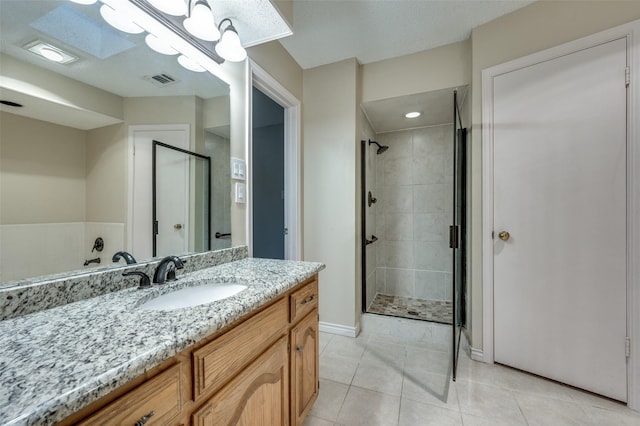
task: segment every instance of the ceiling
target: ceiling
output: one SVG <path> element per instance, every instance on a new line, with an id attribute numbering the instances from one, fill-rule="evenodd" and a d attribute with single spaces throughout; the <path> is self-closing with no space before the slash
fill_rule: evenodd
<path id="1" fill-rule="evenodd" d="M 468 39 L 473 28 L 532 3 L 530 0 L 293 0 L 293 35 L 284 38 L 279 41 L 304 70 L 350 58 L 356 58 L 361 65 L 419 52 Z M 439 91 L 371 102 L 361 105 L 377 133 L 452 122 L 453 87 Z M 417 110 L 424 113 L 419 119 L 406 120 L 403 113 Z M 466 86 L 457 88 L 461 100 L 466 93 Z"/>
<path id="2" fill-rule="evenodd" d="M 369 63 L 422 51 L 468 39 L 472 29 L 533 2 L 528 0 L 328 0 L 293 0 L 293 18 L 294 34 L 279 41 L 304 70 L 310 68 L 351 58 L 357 58 L 361 64 Z"/>
<path id="3" fill-rule="evenodd" d="M 121 96 L 162 96 L 193 95 L 208 98 L 228 93 L 228 86 L 208 73 L 194 73 L 179 66 L 174 59 L 151 51 L 144 43 L 144 35 L 125 34 L 114 30 L 103 21 L 98 12 L 99 5 L 83 6 L 64 0 L 0 0 L 0 51 L 21 60 L 50 70 Z M 281 43 L 304 69 L 355 57 L 364 64 L 422 51 L 468 38 L 473 28 L 532 2 L 524 0 L 293 0 L 293 35 L 279 39 Z M 287 32 L 269 10 L 269 0 L 215 0 L 214 10 L 232 17 L 246 46 L 282 36 Z M 363 106 L 376 129 L 390 129 L 402 125 L 402 120 L 393 125 L 379 117 L 398 117 L 409 108 L 415 109 L 416 102 L 430 102 L 434 105 L 445 95 L 441 93 L 379 101 Z M 25 44 L 37 39 L 57 44 L 79 57 L 79 61 L 64 65 L 48 62 L 22 48 Z M 177 79 L 176 83 L 157 88 L 148 78 L 161 72 Z M 275 27 L 271 33 L 250 30 L 254 23 L 263 21 Z M 450 106 L 443 102 L 439 112 L 426 104 L 422 109 L 431 111 L 430 117 L 442 116 L 443 111 L 451 111 Z M 84 35 L 80 34 L 82 25 L 89 25 Z M 112 45 L 118 46 L 114 51 L 106 48 Z M 63 32 L 50 32 L 55 27 Z M 92 34 L 93 46 L 88 34 Z"/>
<path id="4" fill-rule="evenodd" d="M 362 107 L 375 132 L 380 133 L 451 123 L 453 119 L 453 92 L 457 90 L 458 105 L 462 104 L 467 94 L 467 86 L 454 87 L 411 95 L 367 102 L 362 103 Z M 418 118 L 405 118 L 404 114 L 413 111 L 422 113 Z"/>

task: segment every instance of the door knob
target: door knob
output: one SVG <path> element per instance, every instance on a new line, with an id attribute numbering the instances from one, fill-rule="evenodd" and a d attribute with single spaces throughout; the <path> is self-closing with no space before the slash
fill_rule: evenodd
<path id="1" fill-rule="evenodd" d="M 510 233 L 506 231 L 502 231 L 498 234 L 499 238 L 503 241 L 505 241 L 509 240 L 510 236 Z"/>

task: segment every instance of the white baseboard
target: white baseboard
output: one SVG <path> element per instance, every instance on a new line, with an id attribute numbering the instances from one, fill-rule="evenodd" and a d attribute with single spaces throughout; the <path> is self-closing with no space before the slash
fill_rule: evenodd
<path id="1" fill-rule="evenodd" d="M 323 322 L 319 322 L 319 331 L 322 332 L 356 338 L 360 331 L 360 324 L 358 323 L 355 327 L 351 327 L 338 324 L 334 324 Z"/>
<path id="2" fill-rule="evenodd" d="M 484 362 L 484 355 L 482 349 L 471 347 L 471 359 L 477 361 Z"/>

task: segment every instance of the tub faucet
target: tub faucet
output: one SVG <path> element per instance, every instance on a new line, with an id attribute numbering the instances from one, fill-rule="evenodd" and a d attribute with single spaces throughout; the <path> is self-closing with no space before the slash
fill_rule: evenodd
<path id="1" fill-rule="evenodd" d="M 167 256 L 161 260 L 157 267 L 153 278 L 153 282 L 160 284 L 164 283 L 167 281 L 172 281 L 176 279 L 175 274 L 175 269 L 183 269 L 184 263 L 181 259 L 176 256 Z"/>
<path id="2" fill-rule="evenodd" d="M 126 262 L 128 264 L 133 264 L 137 263 L 134 257 L 129 253 L 125 251 L 119 251 L 114 254 L 112 258 L 112 262 L 117 263 L 122 257 Z"/>

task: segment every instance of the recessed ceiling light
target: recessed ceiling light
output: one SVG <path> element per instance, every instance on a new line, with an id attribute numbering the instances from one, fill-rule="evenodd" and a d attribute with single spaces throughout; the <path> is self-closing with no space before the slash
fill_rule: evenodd
<path id="1" fill-rule="evenodd" d="M 50 61 L 62 64 L 67 64 L 76 61 L 78 58 L 60 48 L 44 42 L 37 40 L 22 47 Z"/>
<path id="2" fill-rule="evenodd" d="M 412 118 L 416 118 L 420 116 L 421 116 L 421 112 L 413 111 L 415 112 L 409 112 L 405 114 L 405 117 L 410 119 Z"/>
<path id="3" fill-rule="evenodd" d="M 46 47 L 44 47 L 40 50 L 40 54 L 47 59 L 51 61 L 60 63 L 64 60 L 64 56 L 59 52 L 50 48 Z"/>
<path id="4" fill-rule="evenodd" d="M 71 0 L 72 2 L 85 5 L 90 5 L 96 3 L 97 0 Z"/>

